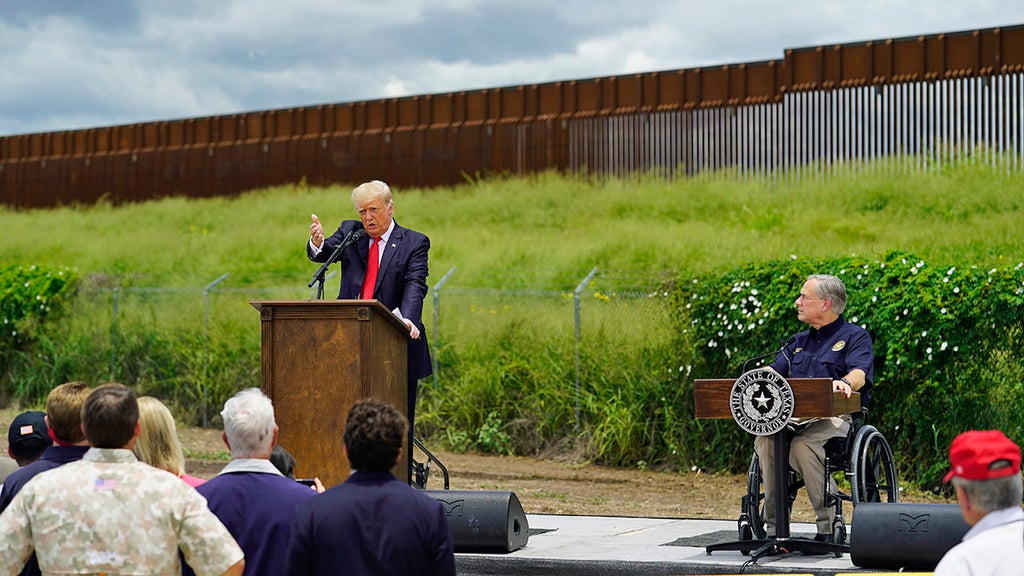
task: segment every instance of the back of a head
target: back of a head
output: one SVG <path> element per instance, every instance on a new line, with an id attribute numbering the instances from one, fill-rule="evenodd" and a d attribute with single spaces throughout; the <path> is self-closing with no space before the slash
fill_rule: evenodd
<path id="1" fill-rule="evenodd" d="M 1021 449 L 1000 430 L 971 430 L 958 435 L 950 445 L 949 454 L 951 469 L 943 479 L 965 490 L 974 509 L 989 512 L 1019 506 L 1024 495 L 1024 479 L 1021 475 Z"/>
<path id="2" fill-rule="evenodd" d="M 134 392 L 129 388 L 120 384 L 113 383 L 99 386 L 88 395 L 82 408 L 81 418 L 86 438 L 94 448 L 125 448 L 134 435 L 139 418 L 139 408 Z"/>
<path id="3" fill-rule="evenodd" d="M 352 470 L 373 471 L 389 471 L 397 462 L 408 427 L 406 417 L 391 405 L 376 399 L 371 398 L 357 401 L 349 411 L 345 426 L 344 441 Z"/>
<path id="4" fill-rule="evenodd" d="M 173 417 L 169 409 L 156 398 L 146 396 L 138 398 L 140 434 L 132 449 L 139 460 L 157 468 L 163 469 L 179 476 L 184 473 L 184 458 Z"/>
<path id="5" fill-rule="evenodd" d="M 272 450 L 270 456 L 270 461 L 275 467 L 279 471 L 286 477 L 294 479 L 294 469 L 297 463 L 293 455 L 286 449 L 279 445 L 275 445 Z"/>
<path id="6" fill-rule="evenodd" d="M 49 393 L 46 403 L 46 413 L 49 426 L 55 439 L 66 444 L 73 444 L 82 442 L 85 438 L 82 429 L 81 415 L 83 404 L 92 391 L 85 383 L 75 381 L 62 384 L 56 387 Z"/>
<path id="7" fill-rule="evenodd" d="M 224 431 L 230 446 L 232 458 L 268 458 L 272 449 L 274 429 L 276 425 L 272 401 L 257 388 L 249 388 L 239 392 L 227 400 L 221 414 L 224 424 Z"/>
<path id="8" fill-rule="evenodd" d="M 1019 474 L 986 480 L 970 480 L 958 477 L 953 477 L 952 482 L 954 486 L 963 488 L 970 498 L 972 506 L 976 509 L 987 512 L 991 512 L 1008 508 L 1019 506 L 1024 495 L 1024 478 Z"/>
<path id="9" fill-rule="evenodd" d="M 20 467 L 39 458 L 42 454 L 52 443 L 49 436 L 45 422 L 45 413 L 38 411 L 26 411 L 15 417 L 11 422 L 8 433 L 8 445 L 12 456 L 17 462 Z"/>

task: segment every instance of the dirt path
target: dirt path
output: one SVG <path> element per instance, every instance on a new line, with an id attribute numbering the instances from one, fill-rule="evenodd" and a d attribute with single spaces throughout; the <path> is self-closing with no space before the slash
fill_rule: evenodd
<path id="1" fill-rule="evenodd" d="M 718 519 L 734 519 L 738 516 L 741 499 L 746 490 L 746 475 L 706 474 L 698 471 L 678 474 L 630 469 L 607 468 L 588 464 L 576 465 L 528 457 L 505 457 L 475 454 L 458 454 L 434 450 L 434 454 L 448 469 L 451 489 L 512 491 L 530 514 L 598 515 Z M 226 455 L 219 429 L 179 428 L 179 435 L 187 454 L 194 455 L 185 463 L 190 474 L 206 478 L 214 476 L 224 466 Z M 794 508 L 794 521 L 811 521 L 813 516 L 802 494 Z M 947 502 L 929 494 L 905 490 L 901 500 L 912 502 Z M 443 489 L 443 479 L 437 466 L 433 466 L 428 489 Z M 6 431 L 15 412 L 3 409 L 0 413 L 0 430 Z M 6 433 L 0 442 L 6 453 Z M 416 460 L 424 460 L 422 453 L 417 452 Z"/>

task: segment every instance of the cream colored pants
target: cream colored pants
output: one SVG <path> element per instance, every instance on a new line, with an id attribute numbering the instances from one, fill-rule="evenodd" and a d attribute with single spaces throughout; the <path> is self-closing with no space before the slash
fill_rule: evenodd
<path id="1" fill-rule="evenodd" d="M 816 516 L 817 533 L 822 534 L 831 534 L 832 509 L 826 507 L 824 502 L 825 492 L 825 444 L 830 438 L 847 435 L 850 425 L 848 418 L 821 418 L 811 422 L 799 429 L 790 442 L 789 465 L 804 479 L 805 489 Z M 775 524 L 774 488 L 775 477 L 774 440 L 772 436 L 757 436 L 755 440 L 755 451 L 759 458 L 765 495 L 764 517 L 769 535 L 775 535 Z M 829 476 L 829 489 L 835 491 L 835 481 Z"/>

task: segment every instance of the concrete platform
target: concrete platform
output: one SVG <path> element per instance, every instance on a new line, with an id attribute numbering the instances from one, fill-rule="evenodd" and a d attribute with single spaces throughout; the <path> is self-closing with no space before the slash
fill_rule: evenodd
<path id="1" fill-rule="evenodd" d="M 530 536 L 527 547 L 507 554 L 456 553 L 458 575 L 632 575 L 796 573 L 829 576 L 842 573 L 867 572 L 853 565 L 849 555 L 808 556 L 798 553 L 764 556 L 755 562 L 739 552 L 721 551 L 708 555 L 704 546 L 718 542 L 735 541 L 737 532 L 735 520 L 701 520 L 590 516 L 571 516 L 527 514 Z M 815 525 L 794 523 L 790 529 L 793 536 L 814 535 Z"/>

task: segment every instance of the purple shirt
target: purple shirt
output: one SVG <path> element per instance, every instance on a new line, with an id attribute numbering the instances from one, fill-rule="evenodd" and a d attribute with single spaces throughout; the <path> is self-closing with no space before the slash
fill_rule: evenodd
<path id="1" fill-rule="evenodd" d="M 245 553 L 245 576 L 279 576 L 286 573 L 286 554 L 296 507 L 301 503 L 317 495 L 316 491 L 282 475 L 268 460 L 256 459 L 231 460 L 218 475 L 195 489 L 207 499 L 210 510 L 220 519 Z"/>

